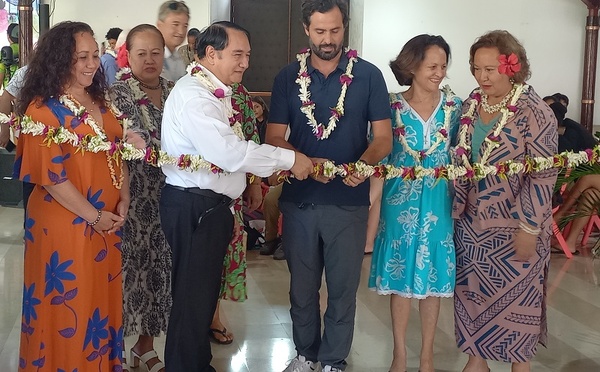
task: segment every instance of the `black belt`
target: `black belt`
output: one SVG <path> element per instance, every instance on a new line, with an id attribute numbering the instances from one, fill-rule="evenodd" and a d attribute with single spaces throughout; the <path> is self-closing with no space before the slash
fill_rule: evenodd
<path id="1" fill-rule="evenodd" d="M 217 193 L 212 190 L 208 189 L 203 189 L 196 187 L 187 188 L 179 186 L 171 185 L 167 184 L 168 187 L 181 191 L 203 196 L 219 200 L 228 205 L 232 204 L 232 199 L 225 195 Z"/>

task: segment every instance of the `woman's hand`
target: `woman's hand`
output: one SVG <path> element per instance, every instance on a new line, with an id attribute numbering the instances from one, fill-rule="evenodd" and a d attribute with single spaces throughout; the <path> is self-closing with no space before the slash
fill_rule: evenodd
<path id="1" fill-rule="evenodd" d="M 126 143 L 128 143 L 132 145 L 137 149 L 145 149 L 146 147 L 146 142 L 142 136 L 138 133 L 130 129 L 128 129 L 126 133 L 125 138 Z"/>
<path id="2" fill-rule="evenodd" d="M 537 236 L 532 234 L 528 233 L 521 229 L 519 229 L 514 236 L 514 244 L 515 256 L 518 261 L 527 261 L 536 254 Z"/>
<path id="3" fill-rule="evenodd" d="M 107 230 L 107 233 L 110 234 L 114 233 L 120 229 L 124 224 L 127 217 L 130 202 L 128 201 L 130 200 L 125 200 L 121 199 L 117 205 L 116 212 L 117 212 L 119 217 L 120 217 L 124 220 L 120 221 L 115 221 L 110 229 Z"/>
<path id="4" fill-rule="evenodd" d="M 102 237 L 106 233 L 110 234 L 114 232 L 124 224 L 125 218 L 108 211 L 104 210 L 103 209 L 100 219 L 96 224 L 92 226 L 96 232 L 98 232 Z"/>

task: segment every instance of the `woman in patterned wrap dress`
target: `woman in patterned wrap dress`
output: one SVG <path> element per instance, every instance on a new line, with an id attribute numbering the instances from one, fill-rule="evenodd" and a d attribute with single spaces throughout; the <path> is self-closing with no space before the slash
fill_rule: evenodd
<path id="1" fill-rule="evenodd" d="M 453 216 L 456 220 L 455 235 L 457 269 L 455 293 L 455 326 L 457 343 L 460 350 L 470 356 L 463 372 L 488 372 L 487 359 L 512 363 L 512 372 L 528 371 L 538 343 L 546 344 L 546 279 L 549 260 L 551 229 L 551 199 L 557 171 L 551 170 L 509 175 L 483 175 L 475 165 L 472 180 L 457 180 Z M 557 122 L 551 110 L 525 81 L 529 76 L 529 65 L 524 47 L 507 31 L 494 31 L 480 37 L 472 46 L 470 52 L 471 70 L 479 86 L 464 103 L 456 150 L 458 164 L 470 168 L 473 163 L 496 165 L 509 160 L 520 162 L 529 157 L 550 157 L 557 152 Z"/>
<path id="2" fill-rule="evenodd" d="M 122 259 L 123 269 L 123 328 L 125 337 L 138 336 L 137 342 L 131 347 L 129 364 L 135 366 L 144 363 L 150 372 L 164 371 L 164 366 L 153 347 L 153 339 L 166 332 L 171 305 L 171 252 L 161 227 L 159 215 L 159 204 L 160 194 L 165 178 L 160 168 L 142 160 L 128 161 L 130 177 L 131 203 L 128 218 L 123 229 Z M 145 146 L 160 150 L 160 134 L 163 106 L 174 84 L 158 75 L 162 72 L 164 53 L 164 41 L 162 35 L 154 25 L 142 24 L 133 28 L 127 35 L 125 44 L 129 69 L 122 69 L 117 75 L 117 80 L 111 87 L 111 98 L 120 110 L 130 119 L 131 129 L 140 134 L 146 141 Z"/>

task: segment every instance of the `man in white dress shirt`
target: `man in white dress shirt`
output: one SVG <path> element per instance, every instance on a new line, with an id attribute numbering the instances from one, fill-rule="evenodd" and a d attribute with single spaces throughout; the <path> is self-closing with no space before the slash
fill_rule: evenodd
<path id="1" fill-rule="evenodd" d="M 159 9 L 157 25 L 165 40 L 165 48 L 163 68 L 161 75 L 164 78 L 175 82 L 186 74 L 186 66 L 182 56 L 178 53 L 177 49 L 183 42 L 186 36 L 187 32 L 190 14 L 188 6 L 182 1 L 169 0 L 163 3 Z"/>
<path id="2" fill-rule="evenodd" d="M 172 287 L 173 304 L 168 325 L 165 353 L 166 371 L 180 372 L 184 371 L 203 372 L 216 371 L 209 363 L 212 359 L 208 332 L 218 299 L 223 261 L 233 230 L 233 216 L 229 207 L 231 200 L 240 196 L 246 185 L 246 172 L 263 177 L 271 175 L 274 171 L 291 169 L 296 179 L 306 179 L 313 169 L 312 161 L 301 153 L 268 145 L 260 145 L 240 139 L 230 125 L 231 105 L 231 84 L 241 82 L 243 74 L 248 67 L 250 51 L 249 35 L 246 30 L 230 22 L 215 22 L 201 33 L 196 44 L 201 74 L 188 74 L 181 78 L 169 95 L 164 108 L 161 135 L 161 149 L 171 155 L 191 154 L 200 156 L 225 172 L 217 173 L 207 170 L 189 171 L 173 165 L 163 165 L 163 171 L 166 176 L 166 185 L 162 191 L 160 206 L 161 224 L 173 253 Z"/>

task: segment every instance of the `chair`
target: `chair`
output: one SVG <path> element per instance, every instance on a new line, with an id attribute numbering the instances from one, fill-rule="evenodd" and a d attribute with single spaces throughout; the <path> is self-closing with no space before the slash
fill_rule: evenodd
<path id="1" fill-rule="evenodd" d="M 591 215 L 584 231 L 584 234 L 581 243 L 583 245 L 587 244 L 593 228 L 595 227 L 596 229 L 600 230 L 600 216 L 599 218 L 597 214 Z"/>

